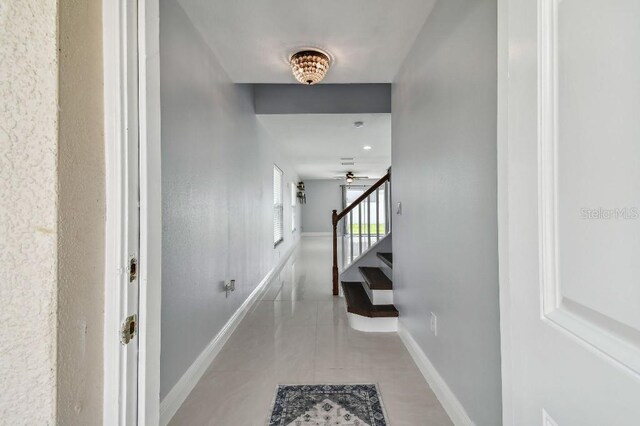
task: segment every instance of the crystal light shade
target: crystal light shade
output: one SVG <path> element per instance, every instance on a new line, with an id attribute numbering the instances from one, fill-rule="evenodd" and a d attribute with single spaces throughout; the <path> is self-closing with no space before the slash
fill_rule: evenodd
<path id="1" fill-rule="evenodd" d="M 318 83 L 325 77 L 330 65 L 330 59 L 328 55 L 322 52 L 314 50 L 305 50 L 293 54 L 290 59 L 290 63 L 294 77 L 302 84 L 311 85 Z"/>

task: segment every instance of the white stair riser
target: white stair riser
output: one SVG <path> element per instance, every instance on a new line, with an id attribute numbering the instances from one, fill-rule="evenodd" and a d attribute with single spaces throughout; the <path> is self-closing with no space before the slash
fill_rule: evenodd
<path id="1" fill-rule="evenodd" d="M 370 300 L 373 305 L 380 305 L 393 304 L 393 290 L 371 290 L 367 284 L 364 281 L 362 284 Z"/>
<path id="2" fill-rule="evenodd" d="M 396 332 L 398 329 L 398 317 L 384 317 L 372 318 L 351 313 L 347 313 L 350 327 L 356 330 L 364 332 Z"/>
<path id="3" fill-rule="evenodd" d="M 370 299 L 373 305 L 384 305 L 393 304 L 393 290 L 371 290 Z"/>

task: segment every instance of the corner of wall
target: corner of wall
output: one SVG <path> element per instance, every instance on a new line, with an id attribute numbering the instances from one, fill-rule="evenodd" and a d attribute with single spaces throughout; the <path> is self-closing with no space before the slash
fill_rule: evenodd
<path id="1" fill-rule="evenodd" d="M 58 275 L 57 424 L 89 424 L 102 417 L 103 403 L 103 334 L 105 239 L 105 157 L 103 112 L 102 2 L 87 0 L 58 0 L 59 60 L 59 98 L 58 209 Z"/>

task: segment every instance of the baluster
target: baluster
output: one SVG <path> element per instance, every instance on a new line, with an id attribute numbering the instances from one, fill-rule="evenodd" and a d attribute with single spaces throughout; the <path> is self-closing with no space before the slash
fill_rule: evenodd
<path id="1" fill-rule="evenodd" d="M 347 256 L 345 249 L 345 235 L 344 228 L 346 220 L 347 219 L 343 219 L 342 224 L 343 230 L 343 234 L 341 235 L 341 239 L 342 259 L 342 269 L 344 270 L 348 264 L 347 264 L 346 260 L 347 260 L 346 256 Z"/>
<path id="2" fill-rule="evenodd" d="M 391 204 L 390 206 L 391 201 L 389 195 L 388 186 L 389 188 L 388 182 L 385 182 L 384 186 L 385 198 L 385 235 L 389 233 L 389 226 L 391 210 Z"/>
<path id="3" fill-rule="evenodd" d="M 353 262 L 354 254 L 354 244 L 353 239 L 354 241 L 353 222 L 353 211 L 352 209 L 349 213 L 349 227 L 350 253 L 350 260 L 349 264 Z"/>
<path id="4" fill-rule="evenodd" d="M 393 212 L 392 201 L 392 190 L 390 177 L 387 182 L 388 194 L 388 199 L 389 199 L 388 203 L 389 209 L 389 228 L 387 232 L 387 233 L 391 233 L 392 223 L 392 216 Z"/>
<path id="5" fill-rule="evenodd" d="M 368 244 L 368 248 L 371 247 L 371 223 L 370 219 L 371 219 L 370 205 L 371 201 L 370 196 L 368 196 L 366 201 L 367 203 L 367 224 Z"/>
<path id="6" fill-rule="evenodd" d="M 376 241 L 379 241 L 380 237 L 379 228 L 379 213 L 380 195 L 380 191 L 378 187 L 376 190 L 376 198 L 375 196 L 376 204 L 376 213 L 375 218 L 376 218 L 375 222 L 376 230 Z"/>
<path id="7" fill-rule="evenodd" d="M 359 204 L 358 205 L 358 210 L 359 222 L 358 226 L 359 232 L 359 257 L 362 253 L 362 246 L 363 242 L 362 233 L 362 224 L 363 220 L 362 207 L 362 203 L 361 203 Z"/>

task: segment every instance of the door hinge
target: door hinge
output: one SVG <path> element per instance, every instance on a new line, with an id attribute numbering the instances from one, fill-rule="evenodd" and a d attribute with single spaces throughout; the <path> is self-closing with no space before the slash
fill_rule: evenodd
<path id="1" fill-rule="evenodd" d="M 135 256 L 131 256 L 129 262 L 128 270 L 129 274 L 129 279 L 130 283 L 136 280 L 138 272 L 138 262 Z"/>
<path id="2" fill-rule="evenodd" d="M 129 343 L 135 336 L 137 332 L 137 315 L 133 314 L 125 319 L 121 326 L 121 343 L 125 345 Z"/>

